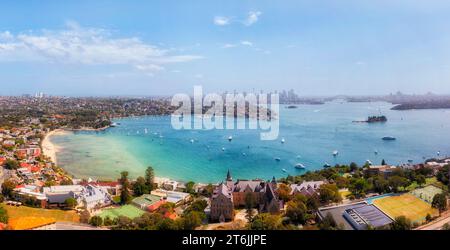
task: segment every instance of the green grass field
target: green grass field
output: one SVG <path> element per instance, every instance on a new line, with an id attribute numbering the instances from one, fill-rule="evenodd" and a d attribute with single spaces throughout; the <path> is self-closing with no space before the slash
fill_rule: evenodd
<path id="1" fill-rule="evenodd" d="M 438 215 L 438 211 L 430 206 L 431 205 L 411 194 L 403 194 L 405 195 L 386 197 L 375 200 L 373 204 L 389 216 L 394 219 L 400 216 L 404 216 L 409 219 L 414 223 L 423 223 L 427 214 L 434 216 Z"/>
<path id="2" fill-rule="evenodd" d="M 431 203 L 433 199 L 434 196 L 443 192 L 443 190 L 439 188 L 432 185 L 430 185 L 423 188 L 413 190 L 411 193 L 412 194 L 421 199 L 429 203 Z"/>
<path id="3" fill-rule="evenodd" d="M 34 217 L 53 218 L 57 221 L 72 222 L 79 222 L 79 215 L 74 211 L 67 211 L 55 209 L 48 209 L 34 208 L 23 206 L 19 206 L 19 207 L 7 205 L 4 203 L 0 205 L 7 210 L 8 214 L 10 220 L 19 218 L 24 217 Z"/>
<path id="4" fill-rule="evenodd" d="M 120 216 L 125 216 L 131 219 L 133 219 L 140 216 L 144 214 L 145 212 L 138 208 L 132 205 L 127 205 L 117 208 L 107 209 L 103 211 L 98 215 L 103 218 L 103 219 L 109 216 L 112 219 L 116 218 Z"/>

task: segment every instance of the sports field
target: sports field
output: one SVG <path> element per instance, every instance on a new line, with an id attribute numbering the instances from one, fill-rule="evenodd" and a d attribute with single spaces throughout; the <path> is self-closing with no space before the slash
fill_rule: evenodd
<path id="1" fill-rule="evenodd" d="M 443 192 L 443 190 L 439 188 L 432 185 L 430 185 L 423 188 L 413 190 L 411 193 L 417 197 L 429 203 L 431 203 L 433 199 L 434 196 Z"/>
<path id="2" fill-rule="evenodd" d="M 103 219 L 109 216 L 112 220 L 113 219 L 120 216 L 125 216 L 131 219 L 133 219 L 140 216 L 145 213 L 145 212 L 138 208 L 132 205 L 127 205 L 117 208 L 107 209 L 103 211 L 98 215 L 103 218 Z"/>
<path id="3" fill-rule="evenodd" d="M 49 224 L 56 222 L 79 222 L 80 218 L 78 214 L 74 211 L 67 211 L 55 209 L 49 209 L 35 208 L 24 206 L 19 206 L 19 207 L 7 205 L 4 203 L 0 205 L 7 210 L 9 218 L 9 225 L 12 229 L 17 230 L 24 230 L 33 228 Z"/>
<path id="4" fill-rule="evenodd" d="M 432 216 L 438 215 L 438 211 L 430 206 L 431 205 L 411 194 L 403 194 L 405 195 L 387 197 L 374 200 L 373 204 L 389 216 L 394 219 L 400 216 L 404 216 L 409 219 L 414 223 L 422 223 L 425 221 L 425 217 L 429 214 Z"/>
<path id="5" fill-rule="evenodd" d="M 7 211 L 10 219 L 15 219 L 25 217 L 49 218 L 53 218 L 56 221 L 75 222 L 79 222 L 79 215 L 74 211 L 67 211 L 55 209 L 49 209 L 35 208 L 24 206 L 19 206 L 19 207 L 7 205 L 3 203 L 0 206 L 3 206 Z"/>

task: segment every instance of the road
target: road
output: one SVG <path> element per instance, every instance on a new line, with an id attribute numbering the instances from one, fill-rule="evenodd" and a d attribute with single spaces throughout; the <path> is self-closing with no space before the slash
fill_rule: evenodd
<path id="1" fill-rule="evenodd" d="M 432 222 L 423 226 L 417 228 L 417 230 L 441 230 L 445 223 L 446 225 L 446 223 L 450 224 L 450 213 L 448 210 L 445 214 L 443 213 L 440 218 L 439 218 Z"/>

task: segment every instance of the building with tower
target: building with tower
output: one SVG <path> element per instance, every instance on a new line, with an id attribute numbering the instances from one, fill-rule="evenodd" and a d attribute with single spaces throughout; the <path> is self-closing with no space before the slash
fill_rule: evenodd
<path id="1" fill-rule="evenodd" d="M 279 200 L 277 192 L 277 183 L 274 177 L 271 181 L 264 181 L 259 179 L 253 180 L 241 180 L 233 181 L 230 171 L 228 171 L 226 180 L 216 187 L 211 198 L 211 208 L 210 217 L 211 221 L 228 221 L 234 219 L 234 208 L 245 207 L 249 203 L 260 212 L 266 212 L 274 214 L 278 213 L 283 207 L 283 203 Z"/>

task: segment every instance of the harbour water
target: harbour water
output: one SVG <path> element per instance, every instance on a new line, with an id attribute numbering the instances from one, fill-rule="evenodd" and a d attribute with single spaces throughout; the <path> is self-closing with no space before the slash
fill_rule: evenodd
<path id="1" fill-rule="evenodd" d="M 450 110 L 422 110 L 400 111 L 390 110 L 392 104 L 379 102 L 369 103 L 351 103 L 335 101 L 321 105 L 299 105 L 297 109 L 280 108 L 280 132 L 279 139 L 274 141 L 260 141 L 260 130 L 174 130 L 171 126 L 169 116 L 127 118 L 116 120 L 121 125 L 100 132 L 86 131 L 53 136 L 49 139 L 60 149 L 57 153 L 58 164 L 72 174 L 81 178 L 117 179 L 121 171 L 129 171 L 132 178 L 144 174 L 146 166 L 152 166 L 157 176 L 166 177 L 178 180 L 215 183 L 223 180 L 227 170 L 231 170 L 235 178 L 248 179 L 259 178 L 266 179 L 300 174 L 305 171 L 319 169 L 326 163 L 331 165 L 355 163 L 362 164 L 368 159 L 374 164 L 379 164 L 384 158 L 389 165 L 409 162 L 422 162 L 424 158 L 436 157 L 439 150 L 441 156 L 450 155 Z M 356 120 L 365 120 L 369 115 L 387 115 L 388 123 L 352 123 Z M 394 136 L 396 141 L 382 141 L 385 136 Z M 305 166 L 305 170 L 294 168 L 299 162 Z M 337 156 L 333 156 L 333 151 L 338 151 Z M 231 135 L 233 140 L 228 140 Z"/>

